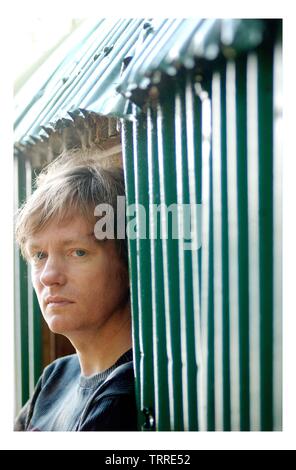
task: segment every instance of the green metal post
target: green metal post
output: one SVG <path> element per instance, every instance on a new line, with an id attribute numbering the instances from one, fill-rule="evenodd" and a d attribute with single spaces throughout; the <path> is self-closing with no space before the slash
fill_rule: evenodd
<path id="1" fill-rule="evenodd" d="M 41 314 L 37 299 L 33 289 L 30 277 L 30 268 L 17 250 L 16 257 L 16 276 L 17 280 L 16 289 L 16 334 L 21 336 L 16 339 L 16 364 L 17 374 L 22 377 L 16 381 L 21 390 L 21 400 L 18 399 L 18 408 L 27 401 L 34 390 L 36 383 L 40 376 L 42 371 L 42 346 L 41 323 Z M 30 194 L 32 190 L 32 168 L 30 162 L 19 156 L 16 161 L 18 183 L 17 194 L 17 202 L 20 206 Z"/>
<path id="2" fill-rule="evenodd" d="M 282 79 L 282 32 L 280 26 L 277 36 L 274 50 L 273 91 L 273 114 L 274 118 L 273 127 L 273 241 L 274 245 L 273 258 L 273 306 L 274 310 L 273 327 L 273 429 L 276 431 L 282 431 L 282 364 L 283 360 L 282 353 L 282 154 L 283 138 L 282 134 L 283 124 Z"/>
<path id="3" fill-rule="evenodd" d="M 261 368 L 260 372 L 261 380 L 261 422 L 263 431 L 269 431 L 273 429 L 273 367 L 272 363 L 273 357 L 273 243 L 273 95 L 273 55 L 270 49 L 261 48 L 258 52 L 258 132 L 259 138 L 258 142 L 259 156 L 259 222 L 260 238 L 259 242 L 260 250 L 260 346 Z"/>
<path id="4" fill-rule="evenodd" d="M 163 261 L 164 283 L 165 310 L 167 341 L 169 394 L 170 410 L 171 430 L 183 430 L 182 361 L 181 357 L 180 322 L 179 270 L 178 267 L 178 240 L 173 239 L 169 224 L 168 212 L 164 209 L 161 214 L 161 225 L 163 241 Z M 160 181 L 160 202 L 168 208 L 172 204 L 177 204 L 176 183 L 176 172 L 174 156 L 175 155 L 174 102 L 174 95 L 170 88 L 158 106 L 157 111 L 158 143 L 159 171 Z M 167 226 L 168 228 L 167 240 L 164 237 Z"/>
<path id="5" fill-rule="evenodd" d="M 199 408 L 200 424 L 201 431 L 207 431 L 212 425 L 209 413 L 213 414 L 213 402 L 209 401 L 210 390 L 209 389 L 208 377 L 210 353 L 208 344 L 209 328 L 208 315 L 209 317 L 209 284 L 210 278 L 209 274 L 210 266 L 210 209 L 211 205 L 210 180 L 210 155 L 211 121 L 209 93 L 205 88 L 205 82 L 202 87 L 199 81 L 196 85 L 197 92 L 201 102 L 202 124 L 201 122 L 202 140 L 201 152 L 202 164 L 202 238 L 201 279 L 201 345 L 202 351 L 201 366 L 200 394 L 201 404 Z"/>
<path id="6" fill-rule="evenodd" d="M 157 130 L 156 111 L 149 106 L 147 113 L 147 142 L 149 191 L 150 235 L 156 231 L 156 237 L 151 239 L 151 277 L 152 299 L 153 329 L 153 346 L 154 368 L 155 400 L 155 410 L 156 430 L 161 431 L 170 431 L 170 421 L 167 363 L 167 344 L 165 324 L 164 291 L 164 280 L 162 260 L 163 259 L 162 242 L 160 238 L 159 222 L 158 213 L 153 210 L 153 205 L 159 206 L 160 202 L 159 172 L 158 161 Z"/>
<path id="7" fill-rule="evenodd" d="M 217 385 L 215 381 L 215 328 L 214 305 L 214 258 L 213 254 L 214 248 L 214 218 L 213 195 L 213 160 L 212 149 L 211 147 L 209 159 L 209 236 L 209 249 L 208 272 L 208 290 L 207 327 L 207 335 L 205 339 L 207 342 L 208 353 L 207 376 L 207 380 L 208 384 L 207 389 L 207 402 L 208 406 L 207 415 L 207 421 L 208 431 L 215 431 L 215 391 Z"/>
<path id="8" fill-rule="evenodd" d="M 198 284 L 198 279 L 193 280 L 192 262 L 193 258 L 190 252 L 193 250 L 197 252 L 198 247 L 196 239 L 184 240 L 183 235 L 186 223 L 186 213 L 179 212 L 179 270 L 180 280 L 179 284 L 180 294 L 181 349 L 182 359 L 183 408 L 184 426 L 184 430 L 198 430 L 197 393 L 197 363 L 195 347 L 195 341 L 199 341 L 195 336 L 195 320 L 194 315 L 200 313 L 194 310 L 193 285 Z M 181 76 L 176 84 L 175 103 L 175 123 L 176 157 L 177 195 L 178 204 L 182 207 L 190 204 L 190 195 L 188 177 L 188 164 L 187 143 L 186 120 L 186 103 L 185 99 L 186 81 L 186 76 Z M 191 248 L 187 247 L 190 242 Z M 195 241 L 196 247 L 193 246 Z"/>
<path id="9" fill-rule="evenodd" d="M 249 300 L 248 279 L 249 277 L 248 264 L 249 255 L 248 250 L 248 232 L 246 229 L 248 222 L 248 184 L 247 180 L 248 176 L 247 169 L 247 121 L 246 74 L 246 57 L 244 56 L 236 60 L 236 107 L 237 125 L 236 129 L 237 133 L 237 183 L 238 205 L 238 231 L 239 283 L 239 319 L 240 371 L 240 414 L 241 418 L 240 431 L 250 431 L 250 422 L 249 369 L 250 360 L 249 353 Z"/>
<path id="10" fill-rule="evenodd" d="M 229 267 L 228 238 L 228 216 L 227 193 L 227 159 L 226 136 L 226 63 L 221 64 L 220 77 L 221 94 L 220 95 L 220 106 L 221 118 L 220 122 L 221 130 L 221 179 L 221 210 L 222 232 L 222 286 L 223 296 L 222 300 L 223 322 L 223 407 L 223 427 L 224 431 L 231 431 L 230 402 L 230 352 L 229 348 L 230 343 L 229 330 Z"/>
<path id="11" fill-rule="evenodd" d="M 30 393 L 29 384 L 29 335 L 28 312 L 28 272 L 27 265 L 17 248 L 16 253 L 16 267 L 15 269 L 17 282 L 15 291 L 16 295 L 16 318 L 15 322 L 16 326 L 16 333 L 20 335 L 20 337 L 16 337 L 16 344 L 17 352 L 16 356 L 17 364 L 17 373 L 20 377 L 18 382 L 21 390 L 20 399 L 18 405 L 19 406 L 23 405 L 29 398 Z M 26 173 L 26 161 L 22 158 L 16 158 L 17 186 L 18 184 L 17 198 L 16 202 L 17 206 L 24 202 L 27 196 Z M 20 349 L 18 351 L 18 345 L 20 345 Z"/>
<path id="12" fill-rule="evenodd" d="M 223 381 L 224 377 L 223 370 L 223 351 L 224 347 L 223 340 L 223 300 L 224 292 L 222 288 L 223 284 L 222 275 L 222 265 L 223 261 L 222 254 L 222 189 L 221 168 L 222 164 L 221 159 L 221 78 L 220 70 L 213 73 L 211 94 L 212 110 L 212 174 L 213 182 L 212 186 L 213 200 L 213 253 L 214 275 L 213 279 L 214 285 L 214 362 L 215 400 L 215 430 L 222 431 L 224 427 L 224 415 L 223 411 L 224 399 L 224 393 Z"/>
<path id="13" fill-rule="evenodd" d="M 250 53 L 247 59 L 247 150 L 248 192 L 248 227 L 249 279 L 248 283 L 249 297 L 249 340 L 250 368 L 250 431 L 261 431 L 261 398 L 260 361 L 260 309 L 259 254 L 259 179 L 258 168 L 259 164 L 258 135 L 258 58 L 256 53 Z"/>
<path id="14" fill-rule="evenodd" d="M 237 182 L 237 141 L 236 137 L 237 129 L 236 96 L 236 73 L 235 62 L 231 60 L 227 62 L 226 69 L 226 107 L 227 129 L 227 137 L 226 141 L 227 149 L 228 203 L 228 231 L 229 239 L 228 243 L 229 265 L 229 314 L 230 336 L 230 387 L 231 421 L 231 430 L 235 431 L 239 431 L 241 426 L 240 403 L 240 366 L 239 325 L 239 267 L 238 240 L 239 236 L 238 223 L 238 205 Z"/>
<path id="15" fill-rule="evenodd" d="M 202 391 L 202 347 L 201 324 L 201 258 L 202 249 L 201 245 L 202 221 L 200 216 L 202 215 L 202 111 L 201 100 L 195 91 L 195 78 L 193 73 L 188 72 L 186 78 L 185 98 L 186 116 L 186 134 L 187 156 L 187 176 L 188 182 L 189 200 L 193 207 L 200 204 L 200 210 L 192 219 L 192 237 L 198 248 L 191 251 L 191 259 L 193 299 L 193 308 L 194 314 L 192 323 L 194 332 L 194 344 L 197 373 L 196 381 L 197 391 L 197 413 L 196 417 L 198 430 L 206 427 L 202 425 L 203 408 Z"/>
<path id="16" fill-rule="evenodd" d="M 143 430 L 154 430 L 154 391 L 153 368 L 153 361 L 152 322 L 151 274 L 150 251 L 149 226 L 149 207 L 148 184 L 147 142 L 146 117 L 142 114 L 137 117 L 133 124 L 134 166 L 135 201 L 136 205 L 137 241 L 137 263 L 138 277 L 137 281 L 138 289 L 139 317 L 140 364 L 141 402 L 141 409 L 147 421 L 143 423 Z"/>
<path id="17" fill-rule="evenodd" d="M 140 350 L 138 338 L 139 336 L 139 311 L 138 300 L 137 279 L 138 275 L 137 268 L 137 251 L 136 240 L 128 237 L 128 251 L 130 284 L 131 300 L 133 335 L 134 367 L 135 376 L 136 396 L 138 411 L 138 419 L 139 429 L 142 421 L 141 409 L 140 386 Z M 132 123 L 127 121 L 122 121 L 122 133 L 123 155 L 123 160 L 125 177 L 126 195 L 126 201 L 128 205 L 135 204 L 134 173 L 133 144 L 132 131 Z M 127 215 L 126 219 L 127 225 L 132 218 L 132 216 Z"/>

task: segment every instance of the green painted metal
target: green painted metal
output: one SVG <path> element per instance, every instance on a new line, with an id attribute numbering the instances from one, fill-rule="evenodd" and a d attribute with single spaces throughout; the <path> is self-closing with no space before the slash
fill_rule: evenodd
<path id="1" fill-rule="evenodd" d="M 197 263 L 197 258 L 193 260 L 191 250 L 184 249 L 186 243 L 182 235 L 185 231 L 185 214 L 181 212 L 178 219 L 179 233 L 179 272 L 180 278 L 179 282 L 180 300 L 181 345 L 182 369 L 183 399 L 183 430 L 198 430 L 197 391 L 197 363 L 195 347 L 195 337 L 196 331 L 194 327 L 195 321 L 194 315 L 199 313 L 194 308 L 194 297 L 193 292 L 194 284 L 192 276 L 193 271 L 192 266 L 193 262 Z M 175 131 L 176 145 L 175 150 L 177 182 L 176 183 L 178 204 L 182 204 L 189 205 L 191 201 L 190 197 L 188 159 L 186 119 L 186 76 L 184 73 L 176 83 L 175 98 Z"/>
<path id="2" fill-rule="evenodd" d="M 220 140 L 221 148 L 221 203 L 222 239 L 221 243 L 222 257 L 222 288 L 223 292 L 222 305 L 222 323 L 223 333 L 222 337 L 223 345 L 223 427 L 224 431 L 230 431 L 231 427 L 230 404 L 230 348 L 229 315 L 229 264 L 228 241 L 228 218 L 227 195 L 227 170 L 226 123 L 226 66 L 222 63 L 220 73 L 220 107 L 221 117 L 220 122 L 221 142 Z"/>
<path id="3" fill-rule="evenodd" d="M 205 61 L 209 63 L 222 56 L 228 58 L 233 56 L 233 52 L 240 53 L 257 47 L 263 40 L 268 29 L 273 27 L 272 22 L 256 19 L 223 19 L 213 18 L 209 19 L 195 18 L 181 19 L 151 20 L 145 24 L 150 26 L 151 32 L 143 44 L 139 44 L 132 61 L 126 72 L 121 78 L 117 90 L 139 105 L 145 103 L 150 87 L 156 84 L 162 86 L 162 77 L 170 76 L 174 77 L 182 67 L 189 69 L 193 69 L 195 65 Z"/>
<path id="4" fill-rule="evenodd" d="M 215 379 L 215 330 L 214 303 L 215 299 L 214 284 L 214 220 L 213 193 L 213 181 L 212 152 L 210 149 L 209 160 L 209 210 L 209 224 L 208 228 L 209 234 L 208 274 L 208 278 L 207 303 L 207 316 L 205 320 L 207 323 L 207 335 L 204 339 L 207 345 L 207 353 L 208 357 L 207 362 L 207 412 L 207 431 L 214 431 L 216 419 L 215 414 L 215 396 L 217 392 L 217 385 Z"/>
<path id="5" fill-rule="evenodd" d="M 137 226 L 137 275 L 139 318 L 140 369 L 141 405 L 141 410 L 148 419 L 143 424 L 144 429 L 153 429 L 154 427 L 149 419 L 150 410 L 154 410 L 154 393 L 153 360 L 152 323 L 151 273 L 150 250 L 149 219 L 149 211 L 142 211 L 142 208 L 147 208 L 149 203 L 148 188 L 149 185 L 147 176 L 148 172 L 147 143 L 146 118 L 140 115 L 133 125 L 134 170 L 135 200 L 135 210 Z"/>
<path id="6" fill-rule="evenodd" d="M 16 298 L 15 324 L 16 366 L 16 371 L 18 387 L 17 394 L 17 409 L 21 406 L 28 400 L 34 389 L 42 370 L 42 354 L 41 313 L 40 308 L 30 280 L 30 269 L 17 248 L 15 256 L 15 269 L 17 281 Z M 16 175 L 18 179 L 17 195 L 15 203 L 19 206 L 31 192 L 32 188 L 32 171 L 31 164 L 28 160 L 22 159 L 16 159 Z"/>
<path id="7" fill-rule="evenodd" d="M 224 347 L 223 340 L 223 302 L 222 275 L 222 264 L 223 266 L 222 254 L 222 181 L 221 134 L 221 122 L 222 118 L 221 113 L 221 72 L 215 71 L 212 80 L 211 98 L 212 102 L 212 148 L 212 177 L 213 207 L 213 244 L 214 274 L 213 278 L 214 286 L 214 363 L 215 397 L 215 428 L 222 431 L 224 427 L 224 417 L 223 413 L 224 397 L 223 379 L 224 375 L 223 366 L 223 351 Z"/>
<path id="8" fill-rule="evenodd" d="M 187 73 L 185 81 L 185 102 L 186 124 L 186 135 L 181 138 L 186 139 L 187 155 L 187 164 L 180 163 L 181 167 L 187 166 L 187 175 L 188 182 L 184 181 L 185 187 L 188 183 L 189 201 L 191 205 L 201 205 L 202 199 L 202 181 L 201 177 L 202 171 L 202 123 L 201 102 L 195 91 L 195 82 L 193 73 Z M 190 354 L 195 354 L 195 360 L 196 362 L 188 373 L 195 376 L 197 390 L 199 391 L 189 407 L 194 407 L 190 414 L 190 429 L 201 429 L 202 403 L 200 394 L 201 382 L 202 356 L 201 333 L 201 311 L 200 307 L 201 273 L 201 228 L 202 222 L 194 211 L 192 221 L 192 238 L 198 249 L 190 251 L 191 257 L 191 270 L 187 271 L 186 276 L 191 277 L 190 290 L 192 287 L 193 301 L 192 311 L 187 312 L 188 317 L 192 314 L 191 333 L 194 337 L 194 347 Z M 197 402 L 197 410 L 194 410 L 196 400 Z M 196 387 L 192 382 L 192 390 Z M 186 175 L 184 174 L 184 179 L 186 179 Z"/>
<path id="9" fill-rule="evenodd" d="M 234 51 L 240 53 L 254 48 L 261 44 L 272 29 L 277 20 L 247 19 L 214 19 L 190 18 L 184 19 L 102 18 L 96 19 L 91 18 L 84 21 L 49 57 L 18 92 L 15 98 L 16 109 L 15 136 L 17 142 L 25 146 L 34 145 L 34 138 L 48 138 L 41 127 L 64 119 L 64 125 L 72 121 L 71 114 L 81 109 L 102 114 L 130 118 L 132 113 L 130 99 L 140 107 L 146 102 L 151 86 L 161 83 L 163 76 L 175 76 L 181 66 L 191 70 L 199 60 L 211 62 L 219 57 L 232 55 Z"/>
<path id="10" fill-rule="evenodd" d="M 248 248 L 249 256 L 249 306 L 251 314 L 249 318 L 249 325 L 250 333 L 249 337 L 250 345 L 249 349 L 250 353 L 250 430 L 257 431 L 261 430 L 260 393 L 261 384 L 260 379 L 260 295 L 259 272 L 259 184 L 258 180 L 259 176 L 258 171 L 259 160 L 258 153 L 258 89 L 257 85 L 258 81 L 258 59 L 257 54 L 253 53 L 248 56 L 247 65 L 247 144 L 248 154 L 247 158 L 248 170 L 248 236 L 249 244 Z"/>
<path id="11" fill-rule="evenodd" d="M 29 354 L 28 331 L 28 303 L 27 280 L 28 273 L 27 270 L 27 266 L 18 249 L 16 249 L 15 258 L 15 269 L 17 282 L 16 295 L 16 300 L 15 304 L 16 308 L 15 315 L 15 330 L 16 336 L 15 340 L 16 348 L 16 374 L 18 378 L 17 403 L 19 407 L 29 399 Z M 15 166 L 17 181 L 17 189 L 16 202 L 17 206 L 26 199 L 26 162 L 19 159 L 15 161 L 16 165 Z"/>
<path id="12" fill-rule="evenodd" d="M 201 196 L 202 204 L 202 242 L 201 279 L 200 312 L 201 324 L 201 348 L 202 352 L 200 374 L 201 376 L 200 389 L 201 398 L 200 428 L 203 432 L 208 429 L 209 420 L 213 414 L 213 402 L 209 404 L 208 361 L 211 357 L 208 348 L 208 335 L 209 325 L 208 321 L 209 301 L 209 283 L 210 237 L 209 239 L 210 231 L 210 171 L 210 123 L 211 118 L 209 113 L 210 109 L 210 103 L 207 92 L 199 85 L 198 91 L 201 102 L 201 130 L 202 136 L 201 149 L 202 171 L 200 176 L 202 180 L 202 192 Z"/>
<path id="13" fill-rule="evenodd" d="M 260 237 L 259 241 L 260 271 L 260 356 L 261 362 L 260 366 L 261 388 L 261 422 L 262 430 L 269 431 L 273 429 L 273 334 L 273 219 L 273 55 L 269 49 L 262 48 L 258 52 L 258 138 L 259 160 L 259 229 Z"/>
<path id="14" fill-rule="evenodd" d="M 130 277 L 130 287 L 133 327 L 133 348 L 135 361 L 134 362 L 135 366 L 134 370 L 135 374 L 136 392 L 137 407 L 139 412 L 138 415 L 138 421 L 139 429 L 141 429 L 143 418 L 141 412 L 141 403 L 142 401 L 140 387 L 140 363 L 139 359 L 140 355 L 139 334 L 139 313 L 137 273 L 137 240 L 129 236 L 128 241 L 129 277 Z M 134 167 L 133 146 L 133 131 L 131 122 L 122 121 L 122 128 L 123 160 L 124 167 L 126 191 L 126 203 L 130 205 L 135 203 Z M 126 220 L 127 224 L 134 218 L 127 213 Z"/>
<path id="15" fill-rule="evenodd" d="M 163 210 L 161 212 L 161 227 L 163 254 L 163 267 L 165 308 L 164 312 L 166 325 L 168 379 L 169 387 L 169 394 L 168 398 L 170 407 L 170 430 L 183 430 L 183 409 L 182 370 L 181 343 L 180 330 L 181 326 L 180 321 L 180 304 L 179 281 L 178 252 L 178 240 L 173 239 L 171 225 L 172 220 L 169 220 L 169 215 L 167 209 L 173 204 L 177 204 L 176 175 L 176 163 L 174 158 L 175 150 L 175 121 L 174 94 L 168 89 L 165 95 L 158 105 L 157 110 L 158 150 L 158 155 L 160 190 L 160 198 Z M 169 227 L 167 234 L 166 227 Z"/>
<path id="16" fill-rule="evenodd" d="M 52 123 L 65 117 L 70 123 L 72 119 L 68 112 L 72 112 L 82 108 L 87 110 L 104 114 L 111 114 L 121 117 L 129 113 L 129 104 L 123 96 L 116 92 L 116 87 L 119 81 L 125 59 L 131 57 L 137 41 L 143 30 L 144 19 L 131 19 L 109 18 L 107 19 L 89 19 L 83 22 L 71 36 L 65 41 L 20 90 L 15 99 L 16 110 L 15 129 L 15 137 L 16 141 L 25 145 L 30 142 L 29 136 L 37 138 L 42 130 L 41 125 L 47 126 Z"/>
<path id="17" fill-rule="evenodd" d="M 202 202 L 202 246 L 200 252 L 185 253 L 182 240 L 177 243 L 171 238 L 151 241 L 152 319 L 155 389 L 155 430 L 268 430 L 279 429 L 281 425 L 281 395 L 274 379 L 275 369 L 281 377 L 281 351 L 279 333 L 275 328 L 281 330 L 280 312 L 275 310 L 273 289 L 275 268 L 280 269 L 274 259 L 274 183 L 273 138 L 274 120 L 273 45 L 269 46 L 234 59 L 221 61 L 203 75 L 182 70 L 174 79 L 166 80 L 165 93 L 161 92 L 156 104 L 152 100 L 140 123 L 138 115 L 136 123 L 147 130 L 149 203 L 189 203 Z M 180 234 L 184 223 L 182 213 L 178 213 L 178 228 Z M 162 211 L 162 233 L 169 217 Z M 161 415 L 160 402 L 171 404 Z M 167 382 L 159 377 L 167 369 Z M 280 219 L 279 207 L 277 202 L 277 225 Z M 138 275 L 147 279 L 144 271 L 138 271 Z M 138 130 L 138 135 L 146 146 L 146 141 Z M 142 147 L 141 159 L 147 155 Z M 281 296 L 277 285 L 277 300 Z M 134 147 L 138 143 L 134 134 Z M 150 219 L 150 226 L 157 222 Z M 275 405 L 275 390 L 278 398 Z"/>
<path id="18" fill-rule="evenodd" d="M 159 208 L 160 202 L 159 172 L 158 163 L 157 113 L 155 109 L 149 107 L 147 111 L 147 144 L 149 191 L 149 209 L 150 233 L 156 232 L 156 236 L 150 240 L 151 246 L 151 284 L 153 327 L 153 343 L 155 402 L 155 418 L 158 431 L 166 431 L 170 430 L 170 418 L 169 401 L 165 398 L 169 396 L 167 365 L 167 343 L 165 326 L 164 303 L 164 278 L 162 264 L 163 255 L 162 248 L 162 244 L 159 236 L 160 230 L 160 221 L 158 215 L 160 213 L 153 211 L 153 205 Z"/>
<path id="19" fill-rule="evenodd" d="M 273 242 L 274 246 L 273 257 L 273 302 L 274 306 L 273 327 L 273 416 L 274 430 L 279 431 L 282 429 L 282 385 L 283 381 L 282 370 L 283 365 L 282 348 L 282 165 L 281 160 L 283 147 L 282 134 L 282 127 L 283 123 L 282 112 L 283 105 L 282 100 L 282 42 L 281 40 L 282 32 L 280 28 L 276 38 L 273 61 L 274 65 L 273 84 L 273 113 L 274 117 L 273 128 L 273 209 Z"/>
<path id="20" fill-rule="evenodd" d="M 239 232 L 238 245 L 239 271 L 239 339 L 240 350 L 239 354 L 240 360 L 240 412 L 241 420 L 240 429 L 247 432 L 250 428 L 250 414 L 249 409 L 250 405 L 249 388 L 249 366 L 250 362 L 249 355 L 249 303 L 248 280 L 249 275 L 248 266 L 248 233 L 245 229 L 248 222 L 248 203 L 247 172 L 247 112 L 246 102 L 247 98 L 246 93 L 246 57 L 244 56 L 236 61 L 236 105 L 237 127 L 236 140 L 237 138 L 237 181 L 238 203 L 238 228 Z"/>
<path id="21" fill-rule="evenodd" d="M 239 270 L 238 247 L 239 232 L 238 225 L 238 205 L 237 182 L 237 167 L 238 161 L 236 131 L 237 127 L 236 100 L 236 71 L 234 61 L 228 61 L 226 68 L 226 107 L 227 127 L 226 131 L 227 159 L 228 186 L 227 190 L 228 218 L 228 232 L 229 236 L 228 240 L 229 262 L 229 301 L 230 347 L 230 395 L 231 417 L 231 430 L 240 430 L 241 419 L 240 410 L 240 399 L 239 350 Z"/>

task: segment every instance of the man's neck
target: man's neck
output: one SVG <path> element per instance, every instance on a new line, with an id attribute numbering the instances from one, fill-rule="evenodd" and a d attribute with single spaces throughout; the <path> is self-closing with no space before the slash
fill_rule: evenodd
<path id="1" fill-rule="evenodd" d="M 132 347 L 130 307 L 129 306 L 122 311 L 120 323 L 117 321 L 115 326 L 109 324 L 98 331 L 85 332 L 69 336 L 69 338 L 76 350 L 79 359 L 81 370 L 81 374 L 85 376 L 90 376 L 104 371 L 114 365 L 119 358 Z"/>

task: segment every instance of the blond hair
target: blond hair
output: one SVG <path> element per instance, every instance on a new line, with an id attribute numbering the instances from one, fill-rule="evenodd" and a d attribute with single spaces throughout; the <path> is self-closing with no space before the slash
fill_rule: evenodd
<path id="1" fill-rule="evenodd" d="M 90 150 L 83 150 L 79 148 L 66 151 L 44 168 L 35 181 L 36 189 L 19 209 L 16 215 L 16 239 L 23 255 L 26 259 L 25 243 L 30 237 L 46 227 L 53 220 L 59 222 L 66 220 L 75 214 L 81 215 L 90 221 L 94 221 L 94 209 L 97 205 L 102 203 L 111 205 L 116 216 L 117 196 L 125 196 L 123 169 L 119 168 L 103 168 L 95 154 Z M 115 240 L 121 257 L 127 264 L 127 248 L 125 239 Z"/>

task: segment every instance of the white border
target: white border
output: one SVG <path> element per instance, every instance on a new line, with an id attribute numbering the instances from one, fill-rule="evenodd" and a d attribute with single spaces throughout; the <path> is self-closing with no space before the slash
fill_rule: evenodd
<path id="1" fill-rule="evenodd" d="M 1 448 L 9 449 L 147 449 L 295 449 L 295 342 L 295 277 L 293 260 L 295 259 L 295 195 L 292 191 L 295 187 L 295 152 L 289 152 L 295 132 L 295 78 L 294 66 L 295 22 L 291 2 L 266 1 L 250 0 L 246 3 L 231 1 L 201 2 L 197 10 L 194 2 L 184 0 L 177 6 L 170 6 L 170 17 L 183 16 L 260 18 L 285 17 L 284 66 L 284 125 L 285 129 L 284 194 L 284 361 L 284 433 L 197 433 L 193 432 L 149 433 L 72 433 L 12 433 L 11 422 L 13 406 L 13 366 L 12 345 L 13 323 L 12 252 L 12 156 L 11 147 L 12 107 L 11 98 L 12 80 L 9 76 L 9 61 L 17 60 L 17 56 L 11 53 L 11 43 L 19 40 L 13 28 L 13 20 L 15 13 L 29 18 L 34 10 L 40 12 L 41 7 L 40 1 L 9 2 L 1 12 L 0 39 L 1 53 L 0 120 L 1 139 L 0 158 L 1 180 L 0 184 L 1 230 L 2 253 L 0 265 L 0 332 L 1 414 Z M 56 3 L 60 14 L 82 17 L 97 14 L 101 17 L 113 15 L 114 10 L 117 17 L 156 16 L 167 17 L 166 5 L 154 0 L 149 0 L 149 5 L 143 8 L 142 2 L 110 2 L 110 8 L 95 1 L 84 0 L 84 2 L 71 2 L 71 9 L 68 2 L 64 2 L 65 12 L 61 11 L 61 2 L 53 1 L 51 7 L 54 12 Z M 48 4 L 44 7 L 44 14 L 48 13 Z"/>

